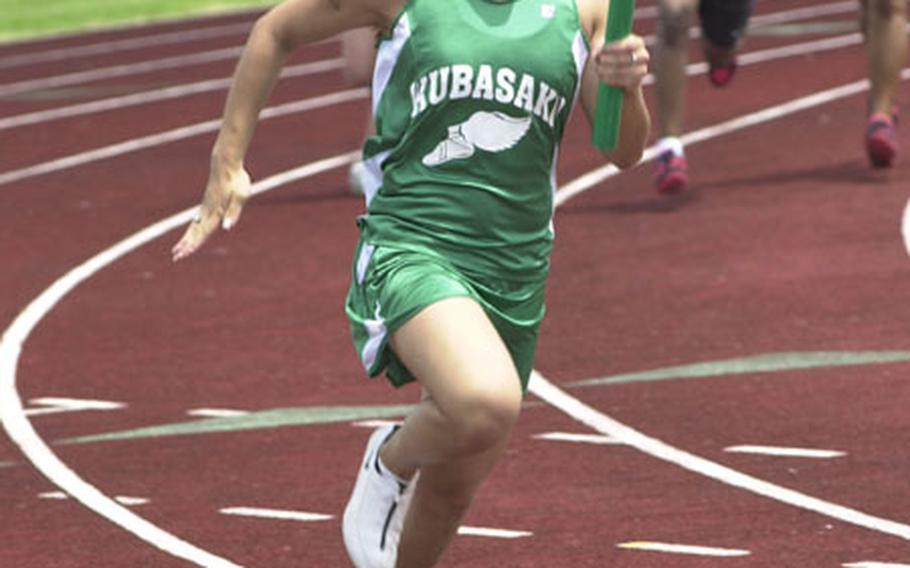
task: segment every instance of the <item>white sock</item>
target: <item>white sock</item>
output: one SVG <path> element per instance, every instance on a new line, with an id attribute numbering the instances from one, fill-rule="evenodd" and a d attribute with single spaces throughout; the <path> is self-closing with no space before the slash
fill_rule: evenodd
<path id="1" fill-rule="evenodd" d="M 680 157 L 684 156 L 684 147 L 679 137 L 664 137 L 659 140 L 656 145 L 658 155 L 662 154 L 667 151 L 671 151 L 676 156 Z"/>

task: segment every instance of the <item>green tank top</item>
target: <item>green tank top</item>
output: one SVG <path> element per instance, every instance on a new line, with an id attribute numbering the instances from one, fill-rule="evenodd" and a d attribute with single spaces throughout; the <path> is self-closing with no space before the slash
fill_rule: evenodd
<path id="1" fill-rule="evenodd" d="M 359 220 L 365 238 L 373 243 L 432 248 L 466 272 L 517 280 L 539 280 L 546 276 L 553 239 L 552 220 L 557 150 L 576 95 L 588 48 L 580 26 L 575 0 L 409 0 L 388 36 L 380 40 L 373 82 L 373 109 L 377 134 L 365 143 L 364 158 L 370 178 L 366 186 L 367 213 Z"/>

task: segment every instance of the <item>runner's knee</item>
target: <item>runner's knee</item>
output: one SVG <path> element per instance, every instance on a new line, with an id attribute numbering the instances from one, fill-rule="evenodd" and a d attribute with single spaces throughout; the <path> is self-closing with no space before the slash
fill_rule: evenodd
<path id="1" fill-rule="evenodd" d="M 456 413 L 450 417 L 460 453 L 464 455 L 479 453 L 489 449 L 504 441 L 508 437 L 520 411 L 521 401 L 520 388 L 513 391 L 480 390 L 464 396 Z"/>
<path id="2" fill-rule="evenodd" d="M 688 40 L 688 33 L 692 20 L 694 12 L 694 8 L 684 5 L 679 6 L 661 6 L 658 32 L 661 44 L 670 47 L 678 47 L 685 44 Z"/>

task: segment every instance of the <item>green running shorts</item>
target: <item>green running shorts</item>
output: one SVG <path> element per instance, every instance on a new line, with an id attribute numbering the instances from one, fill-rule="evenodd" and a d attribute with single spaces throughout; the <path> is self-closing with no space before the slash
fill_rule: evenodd
<path id="1" fill-rule="evenodd" d="M 389 337 L 412 317 L 435 302 L 452 297 L 471 297 L 481 305 L 509 350 L 525 391 L 533 365 L 540 325 L 544 312 L 545 276 L 534 282 L 515 282 L 496 277 L 482 277 L 456 267 L 442 255 L 423 247 L 401 247 L 372 244 L 361 239 L 355 251 L 350 288 L 346 300 L 346 309 L 354 346 L 368 375 L 374 377 L 385 371 L 387 377 L 395 387 L 414 381 L 414 377 L 388 346 Z"/>

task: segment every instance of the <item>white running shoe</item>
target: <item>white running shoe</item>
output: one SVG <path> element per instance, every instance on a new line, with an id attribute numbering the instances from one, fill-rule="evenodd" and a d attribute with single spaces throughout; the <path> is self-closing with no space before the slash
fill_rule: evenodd
<path id="1" fill-rule="evenodd" d="M 356 568 L 395 568 L 398 544 L 405 514 L 412 491 L 406 491 L 414 483 L 404 484 L 388 471 L 384 471 L 378 460 L 379 449 L 399 426 L 389 424 L 374 431 L 368 442 L 361 467 L 350 499 L 344 512 L 343 521 L 343 538 L 349 556 Z"/>

